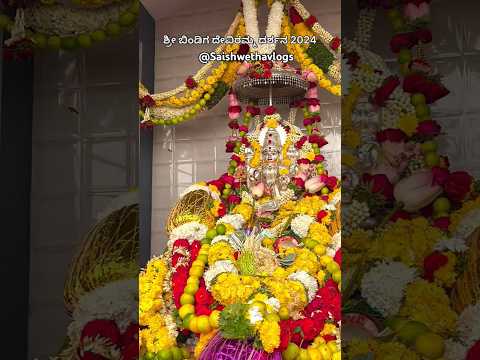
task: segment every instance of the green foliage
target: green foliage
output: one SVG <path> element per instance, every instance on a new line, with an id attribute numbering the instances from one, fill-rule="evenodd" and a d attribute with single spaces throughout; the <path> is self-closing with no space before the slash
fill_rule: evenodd
<path id="1" fill-rule="evenodd" d="M 219 324 L 219 328 L 223 338 L 232 339 L 245 340 L 253 337 L 254 333 L 253 329 L 249 321 L 246 316 L 248 308 L 248 306 L 244 304 L 233 304 L 227 306 L 220 314 Z"/>
<path id="2" fill-rule="evenodd" d="M 253 275 L 256 273 L 255 268 L 255 255 L 250 251 L 246 251 L 242 252 L 237 261 L 237 265 L 239 268 L 241 274 L 244 275 Z"/>
<path id="3" fill-rule="evenodd" d="M 214 92 L 211 96 L 211 97 L 206 103 L 206 107 L 209 109 L 213 108 L 214 106 L 218 104 L 227 93 L 230 88 L 227 84 L 222 81 L 219 81 L 217 86 L 214 91 Z"/>
<path id="4" fill-rule="evenodd" d="M 329 68 L 334 60 L 334 56 L 329 49 L 319 42 L 315 43 L 312 43 L 308 48 L 306 52 L 312 59 L 315 65 L 316 65 L 325 72 L 327 73 Z"/>

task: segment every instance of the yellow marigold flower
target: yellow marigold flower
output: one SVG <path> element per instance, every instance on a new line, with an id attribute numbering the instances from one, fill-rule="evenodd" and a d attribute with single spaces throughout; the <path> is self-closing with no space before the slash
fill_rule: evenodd
<path id="1" fill-rule="evenodd" d="M 269 128 L 276 128 L 278 125 L 278 123 L 276 119 L 274 118 L 267 118 L 265 122 L 265 125 Z"/>
<path id="2" fill-rule="evenodd" d="M 327 245 L 331 243 L 332 239 L 331 235 L 329 234 L 328 230 L 324 224 L 316 222 L 313 222 L 310 226 L 308 236 L 314 240 L 322 244 L 323 245 Z"/>
<path id="3" fill-rule="evenodd" d="M 398 127 L 403 131 L 409 136 L 410 136 L 414 133 L 415 133 L 418 123 L 416 116 L 412 114 L 413 115 L 404 115 L 399 118 L 398 123 Z"/>
<path id="4" fill-rule="evenodd" d="M 216 243 L 210 247 L 208 255 L 208 262 L 210 265 L 215 263 L 216 261 L 223 260 L 228 260 L 235 261 L 234 252 L 230 245 L 223 241 Z"/>
<path id="5" fill-rule="evenodd" d="M 455 269 L 457 261 L 456 255 L 451 252 L 447 252 L 443 254 L 449 258 L 447 264 L 443 266 L 439 269 L 434 272 L 435 282 L 441 286 L 445 286 L 450 287 L 455 283 L 456 279 L 456 273 Z"/>
<path id="6" fill-rule="evenodd" d="M 262 344 L 264 350 L 268 353 L 272 353 L 280 344 L 280 327 L 278 323 L 273 321 L 264 320 L 258 330 Z"/>
<path id="7" fill-rule="evenodd" d="M 287 175 L 289 172 L 290 171 L 286 168 L 282 168 L 279 170 L 279 174 L 282 175 Z"/>
<path id="8" fill-rule="evenodd" d="M 352 129 L 349 129 L 342 134 L 342 145 L 344 144 L 353 149 L 359 146 L 361 142 L 360 135 L 358 132 Z"/>
<path id="9" fill-rule="evenodd" d="M 249 221 L 253 213 L 253 208 L 251 205 L 242 202 L 233 209 L 233 213 L 242 215 L 243 219 L 247 222 Z"/>
<path id="10" fill-rule="evenodd" d="M 341 155 L 341 163 L 350 167 L 354 167 L 357 162 L 357 158 L 352 154 L 346 153 Z"/>
<path id="11" fill-rule="evenodd" d="M 450 300 L 444 289 L 434 283 L 430 283 L 425 280 L 421 279 L 408 285 L 406 289 L 405 301 L 400 311 L 400 316 L 404 316 L 413 320 L 421 322 L 428 326 L 432 331 L 441 335 L 445 335 L 455 329 L 457 320 L 457 313 L 451 309 Z"/>
<path id="12" fill-rule="evenodd" d="M 283 165 L 288 167 L 289 166 L 291 165 L 291 160 L 289 159 L 284 159 L 283 161 Z"/>
<path id="13" fill-rule="evenodd" d="M 421 360 L 421 357 L 416 354 L 413 350 L 411 350 L 403 344 L 395 341 L 389 342 L 378 342 L 377 345 L 374 358 L 381 360 L 400 360 L 398 359 L 407 360 Z"/>
<path id="14" fill-rule="evenodd" d="M 286 254 L 293 253 L 296 255 L 294 261 L 291 266 L 289 266 L 286 270 L 288 274 L 294 273 L 296 271 L 305 271 L 314 276 L 315 276 L 319 269 L 319 265 L 316 254 L 305 248 L 290 248 L 286 250 Z"/>
<path id="15" fill-rule="evenodd" d="M 257 278 L 249 276 L 241 276 L 237 274 L 225 273 L 219 276 L 212 287 L 212 295 L 217 301 L 223 305 L 227 305 L 237 303 L 246 303 L 249 298 L 262 286 Z"/>
<path id="16" fill-rule="evenodd" d="M 315 153 L 312 151 L 311 151 L 307 153 L 305 157 L 309 160 L 312 161 L 313 161 L 315 157 Z"/>

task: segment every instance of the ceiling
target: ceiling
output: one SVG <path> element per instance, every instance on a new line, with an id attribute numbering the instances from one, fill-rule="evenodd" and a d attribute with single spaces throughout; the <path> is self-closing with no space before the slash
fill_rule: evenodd
<path id="1" fill-rule="evenodd" d="M 241 0 L 189 0 L 141 0 L 141 2 L 152 16 L 156 20 L 169 17 L 173 15 L 177 16 L 186 13 L 190 13 L 194 9 L 199 11 L 218 8 L 225 9 L 231 7 L 233 10 L 238 8 L 241 3 Z M 201 6 L 197 4 L 202 2 L 205 4 Z"/>

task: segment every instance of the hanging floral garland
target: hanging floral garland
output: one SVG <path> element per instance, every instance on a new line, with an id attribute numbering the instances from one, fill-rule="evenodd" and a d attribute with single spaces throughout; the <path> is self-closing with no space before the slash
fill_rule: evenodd
<path id="1" fill-rule="evenodd" d="M 277 1 L 268 1 L 269 10 L 268 22 L 265 34 L 268 38 L 277 38 L 281 36 L 287 39 L 287 49 L 299 64 L 302 71 L 309 72 L 317 85 L 337 96 L 341 95 L 340 50 L 340 39 L 329 34 L 303 6 L 299 1 Z M 150 127 L 154 125 L 174 125 L 191 119 L 205 109 L 209 109 L 219 102 L 226 94 L 237 77 L 243 76 L 253 64 L 247 63 L 231 62 L 219 63 L 213 60 L 205 65 L 195 74 L 187 78 L 184 83 L 175 89 L 157 94 L 150 94 L 146 88 L 140 84 L 139 94 L 140 108 L 140 121 L 142 127 Z M 246 35 L 253 39 L 254 43 L 251 47 L 246 44 L 223 44 L 216 48 L 215 53 L 229 53 L 246 54 L 250 53 L 271 54 L 276 48 L 276 43 L 259 44 L 260 34 L 257 9 L 258 4 L 257 0 L 242 0 L 242 11 L 238 12 L 225 36 L 242 37 Z M 310 44 L 295 43 L 289 39 L 304 37 L 319 38 L 319 42 L 314 41 Z M 286 4 L 292 4 L 288 9 Z"/>
<path id="2" fill-rule="evenodd" d="M 140 5 L 139 0 L 120 2 L 96 9 L 77 9 L 58 4 L 54 5 L 35 5 L 31 7 L 17 9 L 16 18 L 12 19 L 6 14 L 0 14 L 0 29 L 5 30 L 11 34 L 11 38 L 6 41 L 7 46 L 14 49 L 17 44 L 30 44 L 31 48 L 43 49 L 47 48 L 55 50 L 61 49 L 72 50 L 78 47 L 87 48 L 93 44 L 105 40 L 109 37 L 116 37 L 136 24 Z"/>

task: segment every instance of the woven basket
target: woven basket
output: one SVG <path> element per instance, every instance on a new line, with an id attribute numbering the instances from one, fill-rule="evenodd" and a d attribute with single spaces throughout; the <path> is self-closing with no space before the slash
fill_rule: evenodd
<path id="1" fill-rule="evenodd" d="M 138 205 L 132 205 L 115 211 L 101 220 L 91 229 L 82 242 L 81 247 L 71 265 L 64 288 L 64 303 L 67 311 L 71 314 L 81 296 L 107 283 L 131 276 L 137 261 L 139 246 L 139 210 Z"/>
<path id="2" fill-rule="evenodd" d="M 470 246 L 466 261 L 466 268 L 462 275 L 459 276 L 453 289 L 451 295 L 452 304 L 455 310 L 460 313 L 462 311 L 469 305 L 473 305 L 480 300 L 480 226 L 471 234 L 467 240 L 467 242 Z"/>
<path id="3" fill-rule="evenodd" d="M 196 221 L 202 223 L 210 228 L 215 224 L 215 219 L 210 210 L 210 204 L 212 199 L 209 193 L 203 190 L 195 190 L 188 193 L 181 198 L 171 210 L 166 222 L 166 231 L 169 233 L 175 228 L 188 222 Z"/>

